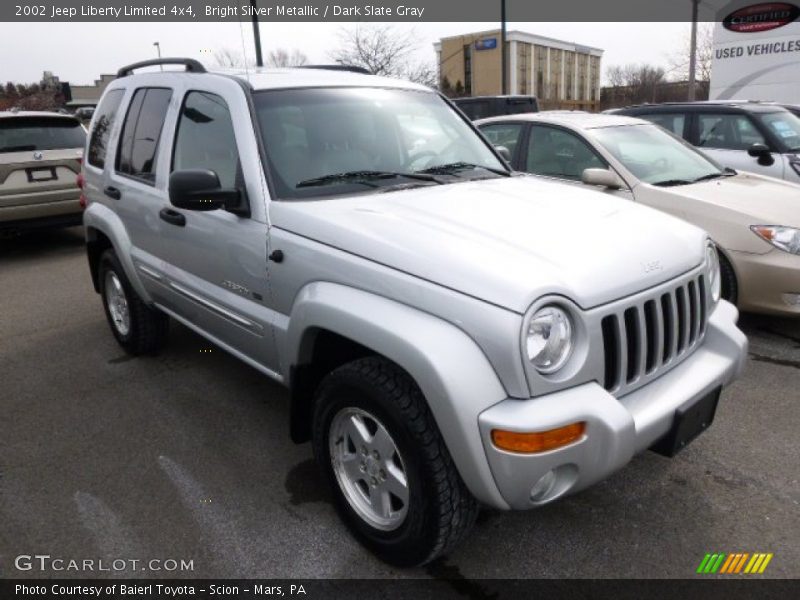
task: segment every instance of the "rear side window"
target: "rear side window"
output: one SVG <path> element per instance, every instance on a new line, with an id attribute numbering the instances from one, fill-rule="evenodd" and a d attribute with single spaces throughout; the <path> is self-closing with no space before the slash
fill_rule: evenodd
<path id="1" fill-rule="evenodd" d="M 533 98 L 525 98 L 521 99 L 509 99 L 506 104 L 506 114 L 510 115 L 534 112 L 538 112 L 538 106 L 536 100 Z"/>
<path id="2" fill-rule="evenodd" d="M 172 92 L 169 88 L 140 88 L 134 94 L 123 126 L 117 164 L 117 171 L 151 183 L 155 181 L 155 166 L 160 135 L 166 116 Z"/>
<path id="3" fill-rule="evenodd" d="M 79 121 L 71 118 L 45 117 L 21 117 L 0 118 L 0 153 L 81 148 L 85 145 L 85 132 Z"/>
<path id="4" fill-rule="evenodd" d="M 105 157 L 107 152 L 110 135 L 124 92 L 122 89 L 115 89 L 107 93 L 101 101 L 96 111 L 97 114 L 93 124 L 91 133 L 87 159 L 89 164 L 102 169 L 105 163 Z"/>

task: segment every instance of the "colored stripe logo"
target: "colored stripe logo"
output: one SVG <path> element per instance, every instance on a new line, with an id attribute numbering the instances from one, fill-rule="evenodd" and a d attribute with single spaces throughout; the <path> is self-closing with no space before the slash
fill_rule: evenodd
<path id="1" fill-rule="evenodd" d="M 762 574 L 773 557 L 773 553 L 706 553 L 696 571 L 697 574 Z"/>

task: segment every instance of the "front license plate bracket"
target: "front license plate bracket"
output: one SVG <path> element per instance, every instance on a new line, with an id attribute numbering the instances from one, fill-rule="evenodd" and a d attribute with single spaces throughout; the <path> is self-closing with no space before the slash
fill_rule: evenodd
<path id="1" fill-rule="evenodd" d="M 722 388 L 717 388 L 711 392 L 700 398 L 687 402 L 676 409 L 672 426 L 669 431 L 652 446 L 651 450 L 668 457 L 674 456 L 708 428 L 712 424 Z"/>

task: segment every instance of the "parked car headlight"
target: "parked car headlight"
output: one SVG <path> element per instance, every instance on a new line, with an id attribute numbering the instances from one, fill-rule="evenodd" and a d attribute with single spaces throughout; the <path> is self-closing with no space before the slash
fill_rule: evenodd
<path id="1" fill-rule="evenodd" d="M 712 302 L 716 305 L 720 299 L 721 295 L 721 278 L 719 258 L 717 248 L 713 243 L 709 243 L 706 250 L 706 263 L 708 280 Z"/>
<path id="2" fill-rule="evenodd" d="M 758 225 L 755 225 L 750 227 L 754 233 L 772 245 L 779 249 L 796 255 L 800 255 L 800 230 L 791 227 Z"/>
<path id="3" fill-rule="evenodd" d="M 540 373 L 549 374 L 558 370 L 566 363 L 572 352 L 574 329 L 570 317 L 566 311 L 551 304 L 540 309 L 531 317 L 528 327 L 525 343 L 528 359 Z"/>

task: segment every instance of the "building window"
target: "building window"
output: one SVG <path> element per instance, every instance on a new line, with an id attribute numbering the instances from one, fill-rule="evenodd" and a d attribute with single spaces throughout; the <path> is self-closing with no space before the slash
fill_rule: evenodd
<path id="1" fill-rule="evenodd" d="M 471 58 L 472 60 L 471 44 L 467 44 L 463 46 L 464 58 L 464 88 L 466 95 L 471 96 L 472 94 L 472 69 Z"/>
<path id="2" fill-rule="evenodd" d="M 549 97 L 545 82 L 545 75 L 547 68 L 547 48 L 543 46 L 537 45 L 535 48 L 536 76 L 536 94 L 539 98 L 546 99 Z"/>
<path id="3" fill-rule="evenodd" d="M 530 83 L 530 71 L 531 45 L 524 43 L 517 43 L 518 55 L 517 59 L 518 67 L 518 93 L 523 94 L 531 94 Z"/>

